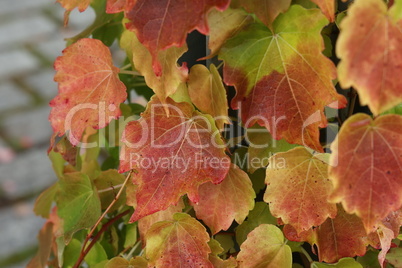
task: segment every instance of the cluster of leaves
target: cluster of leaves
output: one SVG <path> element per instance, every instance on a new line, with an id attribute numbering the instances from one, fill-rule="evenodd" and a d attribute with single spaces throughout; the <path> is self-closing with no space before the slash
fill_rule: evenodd
<path id="1" fill-rule="evenodd" d="M 57 0 L 66 9 L 65 22 L 73 8 L 82 11 L 91 6 L 96 12 L 95 22 L 80 34 L 68 40 L 68 46 L 55 61 L 55 80 L 59 85 L 59 94 L 49 103 L 52 108 L 49 119 L 54 130 L 49 153 L 58 181 L 39 196 L 34 211 L 47 220 L 39 234 L 39 250 L 28 267 L 80 267 L 85 262 L 88 267 L 380 267 L 401 267 L 400 227 L 402 223 L 402 121 L 401 115 L 402 83 L 398 76 L 402 68 L 402 1 L 356 0 L 346 4 L 347 8 L 339 12 L 335 0 L 204 0 Z M 208 60 L 208 68 L 198 63 L 190 68 L 177 62 L 187 50 L 186 37 L 193 29 L 207 36 L 210 53 L 204 57 L 219 62 L 217 67 Z M 347 98 L 335 89 L 341 87 L 357 93 L 362 105 L 368 105 L 371 112 L 354 114 L 356 95 Z M 116 42 L 127 57 L 121 68 L 114 66 L 109 47 Z M 334 141 L 320 137 L 320 128 L 329 131 L 339 125 L 340 129 Z M 146 107 L 131 102 L 132 93 L 147 99 Z M 242 129 L 236 138 L 228 134 L 231 124 L 238 124 Z M 228 101 L 233 111 L 239 110 L 236 118 L 228 118 Z M 332 55 L 333 45 L 340 62 L 336 67 Z M 229 100 L 227 92 L 233 86 L 237 94 Z M 217 165 L 199 165 L 209 159 L 217 160 Z M 169 157 L 169 164 L 161 163 Z"/>

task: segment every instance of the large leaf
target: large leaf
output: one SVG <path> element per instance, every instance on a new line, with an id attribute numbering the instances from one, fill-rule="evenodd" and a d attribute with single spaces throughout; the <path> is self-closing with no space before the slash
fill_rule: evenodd
<path id="1" fill-rule="evenodd" d="M 270 267 L 275 267 L 288 268 L 292 267 L 292 255 L 290 247 L 285 243 L 282 231 L 276 226 L 268 224 L 262 224 L 251 232 L 247 237 L 247 239 L 241 246 L 237 259 L 240 267 L 253 267 L 257 268 Z"/>
<path id="2" fill-rule="evenodd" d="M 209 254 L 211 251 L 207 243 L 209 240 L 209 236 L 202 224 L 187 214 L 179 213 L 175 213 L 173 221 L 164 221 L 156 223 L 148 230 L 146 237 L 146 256 L 149 261 L 149 267 L 208 267 L 213 268 L 212 264 L 208 259 Z"/>
<path id="3" fill-rule="evenodd" d="M 334 22 L 335 20 L 335 0 L 310 0 L 313 2 L 317 4 L 320 8 L 323 13 L 328 19 L 330 22 Z"/>
<path id="4" fill-rule="evenodd" d="M 329 175 L 335 187 L 330 199 L 335 202 L 341 202 L 347 213 L 355 213 L 362 218 L 367 232 L 371 232 L 375 226 L 391 212 L 400 208 L 402 204 L 402 182 L 401 178 L 402 170 L 402 116 L 396 115 L 384 115 L 372 120 L 370 116 L 365 114 L 356 114 L 349 118 L 343 125 L 336 139 L 331 146 L 332 153 L 330 159 Z"/>
<path id="5" fill-rule="evenodd" d="M 347 88 L 353 86 L 358 91 L 360 100 L 363 105 L 368 105 L 371 111 L 376 115 L 385 111 L 402 102 L 402 79 L 395 79 L 400 73 L 400 67 L 402 63 L 402 34 L 401 30 L 402 24 L 402 14 L 400 11 L 402 7 L 402 1 L 395 1 L 394 5 L 388 10 L 384 1 L 380 0 L 356 0 L 349 10 L 348 15 L 340 24 L 341 31 L 338 40 L 336 48 L 337 56 L 342 60 L 338 66 L 339 81 L 342 87 Z"/>
<path id="6" fill-rule="evenodd" d="M 226 91 L 222 83 L 221 77 L 215 65 L 211 64 L 209 71 L 204 65 L 199 64 L 192 66 L 188 79 L 188 92 L 193 104 L 204 113 L 207 113 L 214 117 L 219 130 L 223 130 L 224 124 L 230 124 L 228 116 L 228 109 Z"/>
<path id="7" fill-rule="evenodd" d="M 229 4 L 229 0 L 208 0 L 202 1 L 180 0 L 138 0 L 129 2 L 125 12 L 126 16 L 130 21 L 126 26 L 129 30 L 136 32 L 138 39 L 149 51 L 152 56 L 152 64 L 155 75 L 160 76 L 163 62 L 158 59 L 158 52 L 169 47 L 174 46 L 181 47 L 185 42 L 187 33 L 196 30 L 203 34 L 208 34 L 209 30 L 207 22 L 207 14 L 210 9 L 214 7 L 221 11 L 227 8 Z"/>
<path id="8" fill-rule="evenodd" d="M 135 221 L 145 216 L 161 210 L 165 210 L 172 204 L 176 204 L 182 195 L 187 194 L 190 200 L 196 203 L 199 201 L 198 186 L 206 182 L 210 181 L 216 184 L 221 182 L 225 177 L 229 169 L 230 161 L 229 157 L 225 155 L 223 142 L 212 118 L 195 111 L 193 106 L 185 102 L 177 103 L 167 98 L 167 105 L 162 105 L 158 99 L 153 96 L 140 120 L 129 122 L 124 130 L 123 139 L 124 144 L 121 155 L 120 172 L 124 172 L 133 169 L 139 171 L 133 175 L 133 182 L 138 185 L 137 198 L 137 207 L 130 221 Z M 164 108 L 168 107 L 170 116 L 166 115 Z"/>
<path id="9" fill-rule="evenodd" d="M 328 217 L 335 218 L 337 211 L 336 205 L 327 201 L 329 195 L 333 188 L 332 184 L 328 177 L 328 164 L 320 158 L 328 157 L 322 154 L 313 155 L 303 147 L 298 147 L 284 153 L 277 153 L 269 159 L 269 165 L 266 171 L 266 180 L 267 188 L 264 197 L 264 201 L 268 203 L 273 216 L 280 218 L 286 224 L 290 224 L 296 229 L 298 233 L 309 229 L 314 226 L 322 224 Z"/>
<path id="10" fill-rule="evenodd" d="M 307 10 L 295 4 L 284 14 L 279 15 L 273 24 L 273 31 L 271 31 L 262 24 L 257 22 L 247 27 L 231 39 L 221 48 L 220 57 L 225 61 L 224 74 L 225 84 L 236 86 L 237 94 L 231 104 L 232 108 L 237 109 L 241 108 L 241 118 L 247 128 L 257 122 L 266 127 L 275 139 L 283 138 L 289 142 L 308 146 L 319 151 L 323 151 L 319 142 L 319 132 L 318 127 L 326 127 L 327 121 L 323 113 L 324 106 L 343 107 L 346 103 L 346 99 L 335 91 L 332 81 L 336 75 L 336 69 L 332 62 L 320 52 L 325 48 L 320 32 L 328 22 L 318 9 Z"/>
<path id="11" fill-rule="evenodd" d="M 239 0 L 238 3 L 248 12 L 253 13 L 269 28 L 273 31 L 272 24 L 277 16 L 281 13 L 285 12 L 289 7 L 291 3 L 291 0 L 280 0 L 282 1 L 274 0 L 256 0 L 252 1 L 246 0 Z"/>
<path id="12" fill-rule="evenodd" d="M 248 175 L 237 166 L 232 164 L 228 174 L 221 184 L 215 185 L 209 181 L 199 187 L 199 202 L 193 205 L 197 218 L 201 219 L 210 228 L 212 233 L 215 234 L 221 230 L 227 230 L 235 219 L 237 223 L 241 224 L 254 206 L 255 193 L 252 187 L 252 184 Z"/>
<path id="13" fill-rule="evenodd" d="M 109 49 L 99 40 L 83 38 L 76 43 L 66 48 L 63 52 L 63 56 L 58 57 L 55 62 L 54 67 L 57 72 L 54 79 L 59 83 L 59 94 L 49 103 L 52 108 L 49 118 L 54 131 L 61 137 L 66 131 L 70 131 L 69 139 L 72 144 L 77 145 L 81 138 L 85 128 L 90 127 L 97 129 L 106 127 L 111 120 L 119 117 L 121 113 L 118 106 L 127 99 L 126 88 L 122 82 L 118 78 L 119 69 L 113 65 L 111 55 Z"/>
<path id="14" fill-rule="evenodd" d="M 133 60 L 136 70 L 144 76 L 146 84 L 156 93 L 162 103 L 165 103 L 166 98 L 174 93 L 180 85 L 186 81 L 188 76 L 188 70 L 185 64 L 178 66 L 177 61 L 187 49 L 186 45 L 179 47 L 172 47 L 158 53 L 156 57 L 163 64 L 163 68 L 157 76 L 152 69 L 152 57 L 149 51 L 138 40 L 134 33 L 127 30 L 123 32 L 120 42 L 120 44 L 126 51 L 128 56 Z"/>
<path id="15" fill-rule="evenodd" d="M 324 263 L 314 262 L 311 264 L 311 268 L 363 268 L 363 266 L 355 260 L 352 258 L 341 258 L 338 263 L 332 264 L 328 264 Z"/>
<path id="16" fill-rule="evenodd" d="M 56 197 L 56 201 L 58 209 L 57 213 L 63 220 L 63 226 L 65 239 L 68 243 L 73 235 L 77 231 L 81 229 L 92 227 L 100 216 L 101 212 L 101 205 L 99 197 L 88 176 L 79 172 L 74 172 L 72 173 L 67 173 L 59 180 L 59 191 Z"/>

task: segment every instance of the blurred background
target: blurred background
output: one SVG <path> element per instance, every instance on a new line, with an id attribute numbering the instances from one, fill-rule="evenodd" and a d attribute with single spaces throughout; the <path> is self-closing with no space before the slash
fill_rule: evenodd
<path id="1" fill-rule="evenodd" d="M 37 248 L 36 236 L 44 221 L 39 217 L 35 216 L 32 210 L 36 196 L 47 187 L 54 183 L 56 179 L 47 156 L 47 150 L 51 133 L 51 128 L 47 118 L 50 111 L 48 103 L 57 93 L 57 86 L 53 79 L 54 73 L 52 65 L 56 57 L 60 55 L 65 45 L 64 38 L 71 37 L 77 34 L 91 24 L 95 16 L 91 7 L 82 13 L 75 11 L 71 13 L 68 27 L 63 27 L 63 17 L 64 11 L 59 4 L 52 0 L 0 0 L 0 267 L 25 267 Z"/>

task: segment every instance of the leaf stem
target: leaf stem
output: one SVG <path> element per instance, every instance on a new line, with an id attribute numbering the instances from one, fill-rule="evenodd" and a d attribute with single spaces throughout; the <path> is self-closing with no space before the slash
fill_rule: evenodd
<path id="1" fill-rule="evenodd" d="M 104 224 L 100 230 L 92 240 L 88 247 L 83 247 L 80 253 L 79 259 L 78 259 L 73 268 L 79 268 L 79 267 L 84 259 L 91 249 L 99 239 L 101 237 L 102 233 L 106 231 L 109 227 L 111 225 L 116 221 L 118 220 L 129 213 L 131 209 L 127 209 L 110 220 L 105 224 Z M 88 241 L 87 239 L 86 242 Z"/>
<path id="2" fill-rule="evenodd" d="M 91 247 L 92 244 L 95 239 L 96 238 L 93 239 L 88 247 L 88 251 L 86 247 L 86 246 L 88 242 L 91 238 L 97 227 L 109 211 L 114 204 L 116 203 L 119 198 L 133 171 L 134 170 L 130 170 L 122 186 L 117 194 L 115 198 L 109 205 L 94 225 L 84 241 L 83 244 L 79 260 L 77 262 L 74 268 L 78 268 L 85 256 L 88 252 Z M 103 226 L 108 226 L 108 225 L 110 221 L 108 223 Z M 98 234 L 101 232 L 99 230 Z M 104 228 L 102 227 L 101 231 Z"/>
<path id="3" fill-rule="evenodd" d="M 122 74 L 127 74 L 135 76 L 141 76 L 141 74 L 136 71 L 122 70 L 120 69 L 119 73 Z"/>
<path id="4" fill-rule="evenodd" d="M 309 262 L 310 264 L 314 261 L 313 260 L 307 251 L 302 247 L 300 247 L 300 252 L 303 253 Z"/>
<path id="5" fill-rule="evenodd" d="M 125 65 L 120 68 L 120 70 L 125 70 L 129 68 L 130 66 L 131 68 L 131 64 L 130 63 L 126 65 Z"/>
<path id="6" fill-rule="evenodd" d="M 128 260 L 132 257 L 133 253 L 138 249 L 139 245 L 141 245 L 141 240 L 139 240 L 132 248 L 130 251 L 124 258 Z"/>
<path id="7" fill-rule="evenodd" d="M 348 118 L 353 114 L 356 101 L 357 97 L 357 93 L 355 89 L 351 88 L 350 95 L 350 103 L 348 113 Z"/>

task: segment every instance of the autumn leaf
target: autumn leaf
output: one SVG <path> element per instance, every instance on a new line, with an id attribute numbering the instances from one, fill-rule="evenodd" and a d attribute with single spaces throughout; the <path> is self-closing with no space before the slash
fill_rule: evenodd
<path id="1" fill-rule="evenodd" d="M 213 268 L 212 264 L 208 259 L 209 254 L 211 251 L 207 243 L 210 239 L 208 234 L 202 224 L 187 214 L 181 213 L 175 213 L 173 221 L 164 221 L 155 223 L 148 231 L 146 237 L 146 256 L 149 261 L 149 267 L 208 267 Z"/>
<path id="2" fill-rule="evenodd" d="M 169 206 L 166 210 L 159 211 L 147 216 L 142 218 L 138 220 L 138 229 L 143 246 L 145 246 L 146 242 L 145 237 L 147 232 L 152 225 L 157 222 L 169 220 L 173 220 L 173 215 L 178 212 L 182 212 L 183 208 L 185 207 L 183 202 L 181 198 L 178 203 L 174 205 Z"/>
<path id="3" fill-rule="evenodd" d="M 338 261 L 338 262 L 334 264 L 330 264 L 324 263 L 314 262 L 311 264 L 311 268 L 363 268 L 363 266 L 354 259 L 352 258 L 343 258 Z"/>
<path id="4" fill-rule="evenodd" d="M 292 255 L 290 247 L 285 243 L 282 231 L 276 226 L 268 224 L 262 224 L 255 229 L 247 236 L 247 240 L 241 245 L 237 260 L 240 268 L 245 267 L 279 267 L 283 268 L 292 267 Z"/>
<path id="5" fill-rule="evenodd" d="M 209 58 L 216 55 L 224 43 L 237 32 L 247 25 L 253 21 L 253 17 L 249 15 L 242 9 L 236 9 L 228 8 L 222 12 L 215 9 L 211 10 L 208 15 L 208 24 L 210 28 L 208 42 L 208 46 L 211 51 L 208 57 Z"/>
<path id="6" fill-rule="evenodd" d="M 225 43 L 219 55 L 225 62 L 224 73 L 224 82 L 228 85 L 235 85 L 237 93 L 231 104 L 232 108 L 237 109 L 241 108 L 241 118 L 245 126 L 249 127 L 256 123 L 266 127 L 273 137 L 278 140 L 284 138 L 287 142 L 299 144 L 310 147 L 318 151 L 323 151 L 319 141 L 319 132 L 318 127 L 326 127 L 327 121 L 323 112 L 325 106 L 330 106 L 334 108 L 346 106 L 346 99 L 337 93 L 331 81 L 336 77 L 336 70 L 334 64 L 320 52 L 325 48 L 320 32 L 328 22 L 318 9 L 307 10 L 297 5 L 290 7 L 286 13 L 279 15 L 273 24 L 273 32 L 260 23 L 256 22 L 247 27 Z"/>
<path id="7" fill-rule="evenodd" d="M 328 177 L 327 169 L 329 165 L 321 159 L 328 156 L 323 154 L 313 155 L 303 147 L 298 147 L 283 153 L 278 153 L 269 158 L 269 165 L 266 171 L 266 181 L 267 187 L 264 196 L 264 201 L 268 203 L 273 216 L 281 218 L 284 223 L 292 225 L 298 233 L 310 229 L 311 227 L 321 225 L 328 217 L 334 218 L 337 212 L 336 205 L 327 201 L 328 197 L 332 190 L 332 184 Z"/>
<path id="8" fill-rule="evenodd" d="M 329 176 L 333 183 L 334 190 L 330 197 L 332 202 L 341 202 L 347 213 L 356 213 L 363 221 L 367 233 L 371 232 L 377 223 L 381 222 L 389 213 L 400 208 L 402 204 L 402 183 L 400 176 L 402 172 L 402 116 L 396 115 L 389 115 L 379 116 L 374 120 L 367 114 L 356 114 L 345 121 L 336 139 L 331 146 L 332 153 L 330 159 Z"/>
<path id="9" fill-rule="evenodd" d="M 291 3 L 291 0 L 283 0 L 279 1 L 275 0 L 260 0 L 254 1 L 242 0 L 237 1 L 246 11 L 250 13 L 254 13 L 267 27 L 273 30 L 273 26 L 272 24 L 276 18 L 280 13 L 284 13 L 289 7 Z"/>
<path id="10" fill-rule="evenodd" d="M 99 40 L 84 38 L 64 50 L 63 55 L 57 58 L 54 65 L 56 72 L 54 79 L 59 83 L 59 94 L 49 103 L 52 108 L 49 118 L 54 131 L 61 137 L 66 131 L 70 131 L 69 138 L 73 146 L 78 144 L 86 127 L 91 127 L 97 129 L 106 127 L 112 119 L 118 118 L 121 114 L 119 105 L 127 99 L 126 88 L 122 82 L 118 78 L 119 69 L 113 65 L 111 55 L 109 49 Z"/>
<path id="11" fill-rule="evenodd" d="M 48 260 L 50 256 L 51 252 L 52 245 L 54 237 L 53 234 L 53 223 L 50 221 L 46 221 L 45 223 L 39 232 L 38 237 L 39 245 L 38 250 L 36 254 L 32 260 L 28 263 L 27 268 L 43 268 L 47 267 Z"/>
<path id="12" fill-rule="evenodd" d="M 254 206 L 255 193 L 252 187 L 252 184 L 247 174 L 234 164 L 232 164 L 227 175 L 223 182 L 217 185 L 210 182 L 203 184 L 199 187 L 199 201 L 193 205 L 197 218 L 201 219 L 211 230 L 212 234 L 215 234 L 221 230 L 227 230 L 231 225 L 234 219 L 238 224 L 242 223 Z"/>
<path id="13" fill-rule="evenodd" d="M 179 47 L 172 47 L 158 53 L 156 58 L 164 65 L 161 71 L 157 76 L 152 69 L 152 58 L 150 52 L 138 40 L 135 34 L 127 30 L 123 32 L 120 42 L 121 47 L 125 49 L 128 56 L 133 60 L 135 68 L 140 74 L 144 76 L 146 84 L 154 91 L 162 103 L 166 103 L 166 98 L 175 93 L 179 86 L 187 81 L 188 75 L 188 69 L 186 65 L 178 66 L 177 61 L 187 49 L 186 45 Z M 167 107 L 165 112 L 168 112 Z"/>
<path id="14" fill-rule="evenodd" d="M 394 5 L 388 10 L 385 2 L 381 0 L 358 0 L 349 8 L 347 17 L 341 21 L 340 27 L 341 31 L 337 42 L 336 49 L 337 55 L 341 60 L 338 66 L 338 72 L 340 85 L 344 88 L 354 87 L 359 94 L 359 98 L 362 105 L 368 105 L 372 112 L 377 115 L 393 107 L 402 102 L 402 80 L 396 78 L 401 73 L 402 55 L 402 34 L 400 30 L 402 26 L 402 14 L 400 10 L 402 7 L 402 1 L 395 1 Z"/>
<path id="15" fill-rule="evenodd" d="M 331 263 L 335 262 L 344 257 L 364 256 L 366 249 L 366 233 L 361 219 L 355 215 L 347 214 L 340 205 L 338 207 L 338 211 L 337 215 L 334 219 L 328 218 L 324 223 L 314 230 L 315 235 L 315 239 L 310 239 L 309 243 L 317 245 L 320 261 Z"/>
<path id="16" fill-rule="evenodd" d="M 195 203 L 199 202 L 198 186 L 209 181 L 218 184 L 225 178 L 229 168 L 230 161 L 229 157 L 225 155 L 223 142 L 212 118 L 208 115 L 204 115 L 195 110 L 191 104 L 185 102 L 177 103 L 167 98 L 167 105 L 162 105 L 158 99 L 153 96 L 140 120 L 129 122 L 126 126 L 123 135 L 124 144 L 121 155 L 120 172 L 124 172 L 134 168 L 138 173 L 132 176 L 134 184 L 138 184 L 137 199 L 137 207 L 131 219 L 132 222 L 155 212 L 167 209 L 172 204 L 176 204 L 182 195 L 187 194 L 190 200 Z M 164 108 L 168 107 L 170 116 L 166 115 Z"/>
<path id="17" fill-rule="evenodd" d="M 68 23 L 69 19 L 69 15 L 72 10 L 76 8 L 81 12 L 85 11 L 90 4 L 91 0 L 57 0 L 61 5 L 66 10 L 64 14 L 64 25 L 66 26 Z"/>
<path id="18" fill-rule="evenodd" d="M 335 0 L 310 0 L 313 2 L 317 4 L 320 8 L 323 13 L 328 19 L 330 22 L 334 22 L 335 20 Z"/>
<path id="19" fill-rule="evenodd" d="M 200 2 L 199 1 L 159 0 L 138 0 L 129 2 L 126 8 L 125 16 L 131 21 L 126 24 L 127 29 L 135 32 L 139 40 L 149 51 L 152 57 L 152 66 L 156 76 L 160 76 L 163 69 L 162 62 L 158 57 L 158 52 L 173 46 L 180 47 L 184 45 L 188 33 L 194 30 L 198 30 L 202 34 L 207 35 L 209 31 L 207 20 L 207 14 L 213 8 L 223 11 L 228 7 L 230 0 L 208 0 Z"/>
<path id="20" fill-rule="evenodd" d="M 223 85 L 221 77 L 215 65 L 211 64 L 209 71 L 205 66 L 200 64 L 196 64 L 191 68 L 187 83 L 189 95 L 193 104 L 204 113 L 207 113 L 214 117 L 217 126 L 219 130 L 223 130 L 225 123 L 230 124 L 228 116 L 228 107 L 226 94 L 226 90 Z"/>
<path id="21" fill-rule="evenodd" d="M 233 268 L 237 267 L 237 263 L 236 259 L 233 258 L 233 256 L 225 260 L 221 259 L 218 255 L 224 252 L 224 250 L 218 241 L 212 238 L 211 239 L 208 243 L 209 246 L 211 250 L 211 252 L 209 255 L 209 260 L 213 265 L 214 268 Z"/>
<path id="22" fill-rule="evenodd" d="M 88 176 L 79 172 L 65 173 L 64 177 L 59 180 L 59 191 L 56 197 L 56 201 L 58 209 L 57 213 L 63 220 L 63 228 L 66 243 L 70 241 L 74 233 L 79 230 L 92 227 L 100 216 L 101 212 L 101 204 L 95 188 L 92 185 Z"/>
<path id="23" fill-rule="evenodd" d="M 121 257 L 115 257 L 109 260 L 105 266 L 103 267 L 106 268 L 146 268 L 148 267 L 147 263 L 148 264 L 146 259 L 140 256 L 135 256 L 137 257 L 132 258 L 129 260 L 126 259 Z"/>

